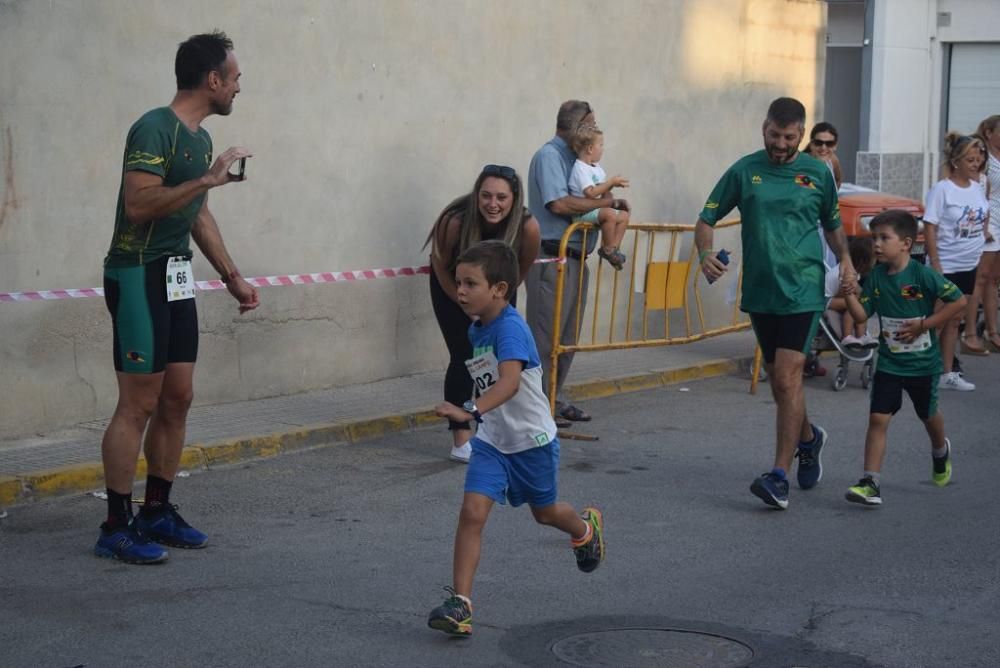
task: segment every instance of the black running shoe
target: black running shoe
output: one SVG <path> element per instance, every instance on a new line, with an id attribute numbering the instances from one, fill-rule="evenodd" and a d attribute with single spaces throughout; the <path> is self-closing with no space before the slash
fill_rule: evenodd
<path id="1" fill-rule="evenodd" d="M 472 630 L 472 611 L 471 602 L 464 597 L 460 596 L 450 587 L 444 587 L 451 595 L 443 604 L 434 609 L 430 614 L 428 620 L 428 626 L 433 629 L 439 630 L 448 634 L 465 637 L 471 636 Z"/>
<path id="2" fill-rule="evenodd" d="M 604 559 L 605 553 L 605 546 L 603 536 L 603 518 L 601 513 L 597 508 L 589 507 L 583 510 L 580 518 L 591 527 L 591 537 L 586 543 L 573 547 L 578 567 L 582 571 L 588 573 L 594 571 Z"/>

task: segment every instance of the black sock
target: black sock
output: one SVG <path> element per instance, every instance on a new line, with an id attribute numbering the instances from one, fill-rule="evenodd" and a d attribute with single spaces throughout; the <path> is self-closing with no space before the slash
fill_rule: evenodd
<path id="1" fill-rule="evenodd" d="M 147 477 L 145 503 L 146 508 L 152 509 L 168 505 L 172 482 L 149 474 Z"/>
<path id="2" fill-rule="evenodd" d="M 106 522 L 108 529 L 115 530 L 128 526 L 132 516 L 132 496 L 131 492 L 124 494 L 118 493 L 106 487 L 108 507 L 108 516 Z"/>

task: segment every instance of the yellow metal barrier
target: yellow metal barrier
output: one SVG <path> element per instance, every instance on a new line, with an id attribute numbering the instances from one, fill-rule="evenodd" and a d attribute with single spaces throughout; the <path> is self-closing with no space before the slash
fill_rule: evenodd
<path id="1" fill-rule="evenodd" d="M 693 242 L 694 224 L 629 224 L 627 230 L 632 233 L 631 253 L 626 271 L 618 272 L 611 269 L 611 309 L 601 304 L 601 285 L 606 263 L 598 262 L 592 296 L 588 301 L 592 311 L 589 343 L 580 342 L 583 323 L 581 318 L 584 271 L 579 272 L 576 309 L 576 344 L 564 345 L 560 343 L 566 272 L 567 245 L 572 235 L 578 231 L 582 233 L 582 246 L 586 247 L 588 234 L 597 234 L 597 224 L 575 221 L 566 230 L 560 241 L 558 271 L 548 391 L 551 411 L 555 412 L 558 359 L 561 354 L 571 352 L 600 351 L 683 344 L 719 335 L 749 329 L 751 324 L 738 309 L 742 272 L 742 261 L 737 278 L 736 293 L 728 325 L 707 328 L 700 287 L 704 279 L 697 260 L 697 250 Z M 684 330 L 683 335 L 672 335 L 670 329 L 670 311 L 683 310 Z M 628 273 L 625 307 L 625 321 L 620 323 L 619 310 L 620 276 Z M 650 332 L 650 313 L 663 313 L 663 332 Z M 691 235 L 690 249 L 686 261 L 677 259 L 683 235 Z M 654 261 L 658 240 L 668 236 L 665 261 Z M 641 308 L 641 328 L 632 326 L 635 306 Z M 740 220 L 719 222 L 715 230 L 739 226 Z M 644 277 L 641 291 L 636 289 L 636 274 L 640 266 Z M 607 337 L 598 337 L 598 324 L 607 322 Z M 693 329 L 691 308 L 692 295 L 698 327 Z M 645 243 L 644 259 L 640 260 L 640 239 Z M 616 338 L 615 333 L 623 330 L 623 336 Z M 633 302 L 637 299 L 643 300 L 641 306 Z M 600 319 L 607 316 L 610 309 L 608 321 Z M 621 245 L 627 252 L 628 244 Z"/>

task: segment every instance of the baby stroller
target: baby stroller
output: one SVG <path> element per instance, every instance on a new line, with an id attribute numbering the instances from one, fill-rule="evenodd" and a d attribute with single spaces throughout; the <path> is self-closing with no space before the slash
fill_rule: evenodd
<path id="1" fill-rule="evenodd" d="M 850 362 L 863 364 L 860 376 L 862 387 L 868 389 L 873 373 L 875 349 L 849 349 L 842 344 L 843 336 L 841 330 L 841 314 L 828 308 L 820 319 L 819 326 L 812 345 L 813 352 L 817 355 L 822 352 L 835 351 L 840 355 L 837 370 L 831 381 L 832 386 L 835 391 L 841 391 L 846 387 Z"/>

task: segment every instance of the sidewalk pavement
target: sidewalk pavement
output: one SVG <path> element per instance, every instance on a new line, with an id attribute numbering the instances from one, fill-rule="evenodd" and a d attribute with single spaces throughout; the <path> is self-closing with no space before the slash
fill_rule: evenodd
<path id="1" fill-rule="evenodd" d="M 445 425 L 431 410 L 442 399 L 444 370 L 315 392 L 192 408 L 189 415 L 186 446 L 182 455 L 181 470 L 205 469 L 322 445 L 355 442 L 431 425 Z M 751 331 L 744 331 L 681 345 L 576 354 L 566 391 L 572 400 L 591 399 L 701 378 L 749 371 L 755 344 Z M 68 429 L 27 438 L 0 441 L 0 507 L 104 488 L 99 446 L 109 418 L 82 423 Z M 145 478 L 145 460 L 140 458 L 137 479 Z M 442 458 L 447 454 L 446 434 L 442 433 Z M 586 431 L 584 424 L 578 424 L 575 431 Z M 598 409 L 595 419 L 603 419 Z"/>

